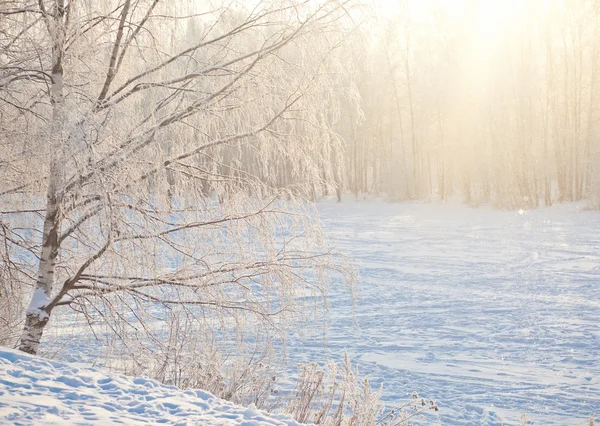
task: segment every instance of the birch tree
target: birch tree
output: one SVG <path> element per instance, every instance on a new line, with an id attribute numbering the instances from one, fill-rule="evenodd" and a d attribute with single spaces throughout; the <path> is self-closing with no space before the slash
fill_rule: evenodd
<path id="1" fill-rule="evenodd" d="M 334 106 L 331 79 L 322 64 L 342 43 L 351 26 L 352 5 L 347 1 L 260 1 L 246 7 L 234 2 L 214 6 L 214 2 L 163 2 L 159 0 L 87 1 L 41 0 L 36 4 L 19 0 L 2 6 L 2 14 L 12 19 L 2 24 L 2 51 L 2 69 L 2 158 L 21 158 L 22 168 L 2 164 L 2 219 L 10 251 L 35 282 L 18 348 L 36 354 L 53 311 L 65 305 L 106 322 L 125 322 L 132 327 L 158 315 L 157 311 L 183 307 L 197 319 L 213 316 L 259 327 L 277 328 L 289 321 L 307 319 L 307 312 L 314 312 L 313 296 L 320 300 L 326 294 L 329 273 L 352 274 L 345 261 L 327 248 L 314 220 L 314 211 L 301 199 L 307 185 L 324 179 L 322 153 L 338 149 L 340 138 L 332 131 L 323 110 Z M 291 165 L 294 187 L 280 188 L 270 176 L 277 160 Z M 241 159 L 250 151 L 255 164 L 248 168 Z"/>

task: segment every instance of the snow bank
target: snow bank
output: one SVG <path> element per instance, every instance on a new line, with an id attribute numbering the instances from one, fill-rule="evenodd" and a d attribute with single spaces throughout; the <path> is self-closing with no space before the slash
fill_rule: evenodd
<path id="1" fill-rule="evenodd" d="M 300 425 L 289 417 L 281 415 L 271 415 L 253 408 L 246 408 L 229 403 L 201 390 L 182 390 L 172 386 L 167 386 L 153 380 L 106 373 L 93 368 L 77 368 L 67 364 L 30 356 L 14 350 L 0 348 L 0 424 L 28 425 L 109 424 L 135 425 L 140 424 L 197 425 L 238 425 L 249 426 L 272 425 Z"/>

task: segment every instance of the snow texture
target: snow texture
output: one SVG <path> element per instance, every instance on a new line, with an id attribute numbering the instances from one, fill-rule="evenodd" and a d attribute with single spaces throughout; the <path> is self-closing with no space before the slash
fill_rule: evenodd
<path id="1" fill-rule="evenodd" d="M 519 425 L 519 414 L 526 413 L 534 424 L 553 425 L 585 425 L 591 415 L 600 416 L 600 212 L 585 211 L 580 204 L 568 204 L 527 211 L 502 211 L 486 207 L 475 209 L 459 204 L 391 203 L 378 202 L 348 203 L 326 202 L 318 207 L 327 231 L 341 250 L 359 260 L 362 283 L 355 309 L 341 289 L 331 293 L 327 356 L 339 356 L 345 347 L 363 375 L 368 375 L 373 386 L 383 383 L 383 402 L 400 404 L 414 391 L 437 402 L 441 410 L 439 421 L 445 425 Z M 289 349 L 292 363 L 323 358 L 322 337 L 316 336 L 310 341 L 292 340 Z"/>
<path id="2" fill-rule="evenodd" d="M 305 328 L 287 340 L 288 372 L 297 375 L 297 363 L 339 361 L 345 347 L 362 375 L 367 375 L 374 389 L 383 384 L 383 401 L 391 405 L 403 403 L 415 390 L 423 397 L 434 399 L 440 407 L 439 418 L 430 415 L 420 424 L 466 425 L 520 425 L 519 414 L 527 414 L 535 425 L 586 425 L 591 415 L 600 416 L 600 212 L 583 210 L 581 204 L 567 204 L 527 211 L 501 211 L 486 207 L 474 209 L 460 204 L 357 202 L 321 202 L 318 207 L 327 233 L 342 251 L 358 260 L 362 282 L 355 308 L 344 286 L 331 290 L 325 351 L 322 330 L 317 324 L 311 337 Z M 45 354 L 73 362 L 103 362 L 87 326 L 69 319 L 69 311 L 55 313 L 41 347 Z M 0 403 L 11 406 L 5 395 L 0 395 Z M 185 392 L 172 390 L 173 394 L 188 396 Z"/>
<path id="3" fill-rule="evenodd" d="M 144 378 L 134 378 L 113 374 L 107 374 L 92 368 L 77 368 L 68 364 L 51 361 L 0 347 L 0 425 L 87 425 L 91 424 L 112 425 L 164 424 L 173 425 L 234 425 L 247 426 L 278 425 L 299 426 L 291 418 L 280 415 L 270 415 L 252 407 L 246 408 L 229 403 L 201 390 L 183 390 Z"/>
<path id="4" fill-rule="evenodd" d="M 29 305 L 27 313 L 31 315 L 38 315 L 41 320 L 45 319 L 48 315 L 46 311 L 42 309 L 47 306 L 50 301 L 43 288 L 37 288 L 34 292 L 30 305 Z"/>

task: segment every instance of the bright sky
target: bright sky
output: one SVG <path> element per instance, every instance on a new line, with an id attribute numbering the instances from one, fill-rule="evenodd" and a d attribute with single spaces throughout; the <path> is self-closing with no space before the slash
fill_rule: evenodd
<path id="1" fill-rule="evenodd" d="M 488 40 L 493 38 L 501 32 L 514 28 L 514 24 L 527 8 L 534 7 L 538 10 L 550 4 L 551 0 L 427 0 L 373 0 L 381 16 L 388 17 L 396 15 L 408 6 L 411 18 L 419 20 L 425 14 L 429 14 L 433 10 L 439 10 L 445 15 L 459 21 L 463 20 L 482 37 Z"/>

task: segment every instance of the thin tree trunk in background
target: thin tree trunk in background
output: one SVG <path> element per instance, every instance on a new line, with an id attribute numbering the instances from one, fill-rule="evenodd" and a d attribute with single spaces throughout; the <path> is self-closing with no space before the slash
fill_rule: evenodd
<path id="1" fill-rule="evenodd" d="M 596 69 L 597 41 L 597 33 L 598 11 L 596 7 L 594 11 L 595 13 L 594 28 L 592 46 L 590 83 L 589 100 L 584 151 L 584 164 L 583 177 L 581 183 L 581 191 L 582 196 L 589 196 L 592 167 L 593 162 L 591 157 L 592 155 L 591 148 L 592 144 L 593 106 L 594 95 L 596 84 L 596 79 L 595 75 Z"/>
<path id="2" fill-rule="evenodd" d="M 428 177 L 428 192 L 429 196 L 431 196 L 433 192 L 433 184 L 432 171 L 431 160 L 431 156 L 428 152 L 426 159 L 426 166 Z"/>
<path id="3" fill-rule="evenodd" d="M 342 154 L 334 151 L 332 154 L 332 160 L 333 176 L 335 184 L 335 189 L 337 201 L 338 203 L 341 202 L 342 188 L 342 170 L 340 170 L 340 157 L 343 162 Z"/>
<path id="4" fill-rule="evenodd" d="M 398 90 L 389 55 L 389 46 L 386 46 L 386 61 L 387 63 L 393 90 L 393 95 L 395 103 L 400 135 L 401 154 L 402 156 L 401 165 L 404 177 L 404 197 L 411 196 L 409 195 L 408 180 L 408 171 L 406 150 L 404 138 L 404 127 L 403 123 L 400 99 L 398 94 Z M 394 156 L 392 154 L 392 161 L 394 160 Z M 390 126 L 392 125 L 390 119 Z"/>
<path id="5" fill-rule="evenodd" d="M 583 56 L 582 51 L 581 28 L 578 28 L 577 37 L 579 42 L 576 46 L 574 40 L 573 45 L 573 49 L 575 58 L 574 63 L 574 80 L 578 83 L 573 86 L 573 120 L 574 132 L 573 143 L 574 148 L 573 169 L 574 178 L 573 181 L 573 194 L 574 200 L 581 200 L 581 195 L 582 169 L 580 165 L 581 135 L 581 111 L 583 72 Z"/>
<path id="6" fill-rule="evenodd" d="M 354 151 L 353 160 L 353 191 L 355 196 L 359 195 L 358 194 L 358 178 L 359 174 L 358 169 L 358 142 L 355 133 L 354 123 L 352 122 L 350 125 L 351 129 L 353 144 Z"/>
<path id="7" fill-rule="evenodd" d="M 446 194 L 445 191 L 445 180 L 444 147 L 444 131 L 442 122 L 441 117 L 441 113 L 439 105 L 439 97 L 436 97 L 436 109 L 437 121 L 439 133 L 439 139 L 437 157 L 437 168 L 438 188 L 440 199 L 441 201 L 445 201 Z"/>
<path id="8" fill-rule="evenodd" d="M 572 150 L 569 150 L 569 142 L 573 142 L 573 136 L 569 118 L 570 105 L 569 100 L 569 63 L 565 35 L 563 34 L 564 66 L 564 72 L 563 87 L 564 93 L 563 132 L 563 152 L 564 156 L 563 160 L 564 166 L 564 175 L 565 193 L 563 199 L 569 201 L 573 201 L 572 159 Z"/>
<path id="9" fill-rule="evenodd" d="M 563 150 L 564 141 L 566 137 L 566 130 L 565 126 L 564 115 L 561 115 L 559 108 L 559 95 L 554 96 L 553 111 L 553 138 L 555 153 L 555 161 L 557 173 L 558 201 L 562 202 L 566 200 L 567 187 L 566 186 L 566 179 L 565 160 Z M 548 47 L 550 68 L 549 70 L 551 83 L 554 87 L 555 81 L 559 78 L 554 72 L 554 56 L 553 58 L 551 47 Z"/>
<path id="10" fill-rule="evenodd" d="M 370 192 L 368 186 L 369 163 L 371 155 L 371 145 L 375 142 L 371 139 L 369 144 L 361 144 L 361 158 L 360 156 L 361 163 L 361 193 L 365 194 Z"/>
<path id="11" fill-rule="evenodd" d="M 528 99 L 529 123 L 529 144 L 528 159 L 529 163 L 533 165 L 533 171 L 530 175 L 532 182 L 530 189 L 532 192 L 531 196 L 532 198 L 530 201 L 533 207 L 538 207 L 540 198 L 538 180 L 537 167 L 535 167 L 535 163 L 532 152 L 534 144 L 534 131 L 533 126 L 534 118 L 531 94 L 529 94 Z"/>
<path id="12" fill-rule="evenodd" d="M 543 158 L 544 160 L 543 165 L 544 197 L 544 206 L 552 206 L 551 195 L 551 188 L 549 167 L 548 150 L 549 127 L 550 111 L 550 95 L 552 86 L 549 78 L 548 77 L 546 87 L 545 111 L 543 121 Z"/>
<path id="13" fill-rule="evenodd" d="M 463 178 L 463 190 L 465 199 L 465 203 L 469 205 L 472 203 L 471 188 L 471 184 L 470 179 L 466 174 Z"/>
<path id="14" fill-rule="evenodd" d="M 409 54 L 409 47 L 407 43 L 405 62 L 405 69 L 407 85 L 407 91 L 409 103 L 409 109 L 411 125 L 412 152 L 413 162 L 413 198 L 417 198 L 421 195 L 418 171 L 419 166 L 417 146 L 415 131 L 414 112 L 414 106 L 412 88 L 412 80 L 410 75 Z"/>

